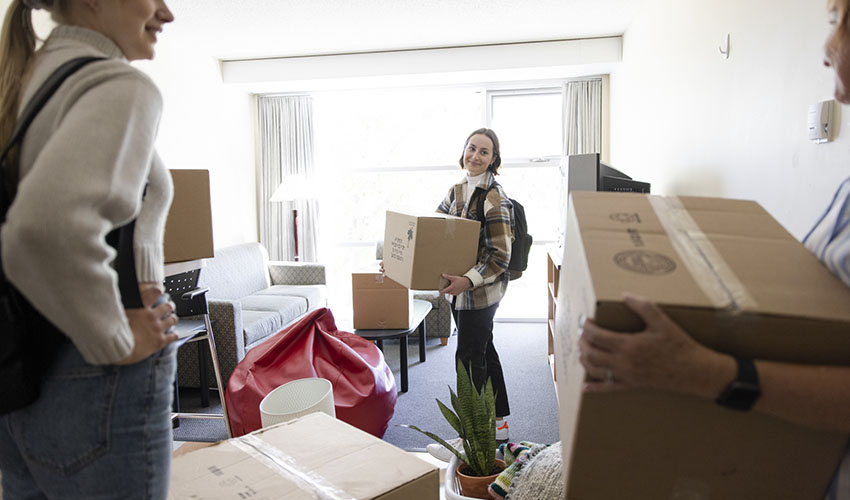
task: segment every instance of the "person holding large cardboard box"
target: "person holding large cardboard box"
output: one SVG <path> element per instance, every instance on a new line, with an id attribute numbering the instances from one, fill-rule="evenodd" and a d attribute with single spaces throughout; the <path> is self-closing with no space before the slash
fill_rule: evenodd
<path id="1" fill-rule="evenodd" d="M 507 417 L 510 411 L 501 363 L 493 342 L 493 319 L 510 279 L 506 272 L 510 259 L 512 239 L 510 201 L 500 185 L 494 184 L 501 162 L 499 142 L 494 131 L 484 128 L 475 131 L 468 137 L 458 165 L 467 172 L 465 179 L 451 188 L 437 210 L 442 213 L 482 221 L 477 263 L 462 276 L 442 274 L 450 283 L 440 292 L 455 296 L 450 307 L 459 333 L 456 358 L 466 366 L 470 366 L 475 383 L 480 391 L 489 377 L 496 395 L 497 439 L 508 439 Z M 483 214 L 477 214 L 477 200 L 486 193 Z"/>
<path id="2" fill-rule="evenodd" d="M 601 392 L 643 388 L 674 392 L 716 400 L 717 404 L 740 411 L 754 410 L 815 429 L 850 432 L 850 366 L 819 366 L 737 358 L 708 348 L 696 342 L 655 304 L 641 297 L 626 295 L 623 302 L 642 319 L 646 325 L 643 331 L 626 335 L 601 328 L 591 320 L 586 320 L 579 340 L 580 360 L 590 378 L 585 387 L 586 391 Z M 827 210 L 802 242 L 837 276 L 850 288 L 850 178 L 842 183 Z M 830 0 L 828 4 L 834 30 L 827 41 L 825 63 L 835 69 L 835 96 L 841 103 L 850 104 L 850 0 Z M 850 498 L 850 449 L 832 481 L 828 498 Z"/>

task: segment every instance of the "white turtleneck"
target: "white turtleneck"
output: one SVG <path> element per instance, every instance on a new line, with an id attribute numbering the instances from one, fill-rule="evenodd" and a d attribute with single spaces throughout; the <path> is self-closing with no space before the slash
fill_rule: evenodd
<path id="1" fill-rule="evenodd" d="M 465 205 L 468 205 L 472 194 L 474 192 L 475 188 L 479 186 L 484 178 L 486 173 L 486 169 L 485 171 L 478 175 L 474 176 L 467 174 L 466 178 L 467 182 L 465 194 Z"/>

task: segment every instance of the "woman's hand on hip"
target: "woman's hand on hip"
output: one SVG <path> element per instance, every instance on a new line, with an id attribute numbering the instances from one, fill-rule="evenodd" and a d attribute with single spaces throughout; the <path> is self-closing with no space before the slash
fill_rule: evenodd
<path id="1" fill-rule="evenodd" d="M 586 383 L 585 390 L 591 392 L 603 392 L 627 388 L 648 388 L 711 396 L 716 389 L 707 387 L 705 377 L 735 362 L 732 358 L 705 347 L 694 340 L 655 304 L 648 300 L 627 294 L 623 302 L 645 322 L 645 330 L 633 333 L 622 333 L 604 329 L 590 320 L 585 321 L 579 340 L 580 360 L 591 380 Z"/>
<path id="2" fill-rule="evenodd" d="M 456 296 L 472 288 L 470 280 L 465 276 L 457 276 L 445 274 L 441 274 L 442 278 L 447 279 L 450 283 L 439 292 Z"/>
<path id="3" fill-rule="evenodd" d="M 134 347 L 130 355 L 115 364 L 120 365 L 132 364 L 142 360 L 157 352 L 178 339 L 177 333 L 167 331 L 177 324 L 178 318 L 174 313 L 175 305 L 170 299 L 154 305 L 163 293 L 160 287 L 145 287 L 141 294 L 144 308 L 124 309 L 134 336 Z"/>

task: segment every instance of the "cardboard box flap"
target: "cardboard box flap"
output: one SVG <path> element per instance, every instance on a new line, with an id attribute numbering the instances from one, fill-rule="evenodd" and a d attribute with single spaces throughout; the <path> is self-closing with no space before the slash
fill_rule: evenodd
<path id="1" fill-rule="evenodd" d="M 406 288 L 391 279 L 384 274 L 380 272 L 379 264 L 377 262 L 371 265 L 352 273 L 352 283 L 354 289 L 403 289 Z"/>
<path id="2" fill-rule="evenodd" d="M 427 211 L 414 209 L 412 210 L 386 210 L 389 212 L 405 216 L 410 216 L 422 219 L 447 219 L 468 220 L 454 216 L 433 211 Z"/>
<path id="3" fill-rule="evenodd" d="M 172 498 L 303 498 L 308 494 L 320 498 L 372 499 L 393 490 L 406 483 L 434 472 L 434 466 L 362 431 L 322 413 L 312 414 L 175 458 L 172 467 Z M 326 496 L 316 496 L 318 491 Z"/>

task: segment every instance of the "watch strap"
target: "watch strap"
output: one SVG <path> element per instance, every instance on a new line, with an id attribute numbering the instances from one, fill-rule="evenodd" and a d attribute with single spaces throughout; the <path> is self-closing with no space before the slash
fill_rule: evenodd
<path id="1" fill-rule="evenodd" d="M 737 377 L 727 386 L 716 400 L 717 404 L 729 408 L 742 411 L 747 411 L 751 409 L 761 395 L 758 373 L 753 361 L 747 358 L 741 357 L 736 357 L 737 371 Z"/>

